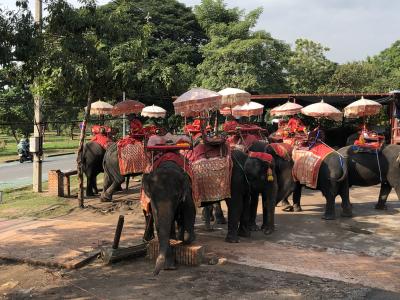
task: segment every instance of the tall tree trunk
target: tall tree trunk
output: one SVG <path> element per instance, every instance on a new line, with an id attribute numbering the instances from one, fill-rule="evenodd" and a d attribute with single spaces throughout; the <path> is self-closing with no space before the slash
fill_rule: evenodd
<path id="1" fill-rule="evenodd" d="M 12 134 L 17 144 L 19 143 L 18 138 L 16 132 L 17 131 L 13 128 L 11 129 L 12 133 Z"/>
<path id="2" fill-rule="evenodd" d="M 92 100 L 92 95 L 91 86 L 89 86 L 87 104 L 87 108 L 85 111 L 84 119 L 82 125 L 80 134 L 80 138 L 77 156 L 77 168 L 79 185 L 78 192 L 78 203 L 79 207 L 83 208 L 84 206 L 84 195 L 83 180 L 82 159 L 82 155 L 84 143 L 87 122 L 90 116 L 90 111 Z M 72 128 L 71 131 L 72 133 Z"/>
<path id="3" fill-rule="evenodd" d="M 74 128 L 75 124 L 73 124 L 72 126 L 71 124 L 70 131 L 70 136 L 71 140 L 74 140 Z"/>

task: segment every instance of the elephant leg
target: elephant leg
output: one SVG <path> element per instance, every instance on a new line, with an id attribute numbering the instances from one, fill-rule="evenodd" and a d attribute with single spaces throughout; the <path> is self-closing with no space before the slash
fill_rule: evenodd
<path id="1" fill-rule="evenodd" d="M 190 196 L 190 199 L 185 199 L 185 200 L 182 205 L 182 214 L 183 226 L 184 232 L 183 241 L 185 244 L 189 244 L 193 242 L 195 240 L 195 236 L 194 227 L 196 215 L 196 208 L 193 201 Z"/>
<path id="2" fill-rule="evenodd" d="M 293 192 L 293 211 L 297 212 L 301 212 L 302 211 L 301 204 L 301 199 L 302 185 L 298 182 L 296 182 L 296 184 L 295 188 Z"/>
<path id="3" fill-rule="evenodd" d="M 257 192 L 252 192 L 251 195 L 250 199 L 249 218 L 249 227 L 250 231 L 258 231 L 259 229 L 259 228 L 256 223 L 257 211 L 259 199 L 259 193 Z"/>
<path id="4" fill-rule="evenodd" d="M 239 242 L 238 233 L 238 226 L 241 215 L 241 213 L 243 209 L 243 204 L 242 195 L 232 194 L 232 198 L 226 200 L 226 201 L 228 208 L 228 231 L 227 235 L 225 239 L 226 242 L 234 243 L 238 243 Z"/>
<path id="5" fill-rule="evenodd" d="M 227 223 L 225 218 L 221 207 L 221 203 L 219 202 L 218 202 L 214 204 L 215 219 L 216 219 L 217 224 L 225 224 Z"/>
<path id="6" fill-rule="evenodd" d="M 333 220 L 336 218 L 335 211 L 335 197 L 331 190 L 325 190 L 323 191 L 322 192 L 326 199 L 326 205 L 324 214 L 322 217 L 322 219 L 329 220 Z"/>
<path id="7" fill-rule="evenodd" d="M 98 194 L 99 192 L 97 185 L 97 176 L 94 176 L 93 181 L 93 190 L 95 194 Z"/>
<path id="8" fill-rule="evenodd" d="M 271 234 L 274 231 L 275 227 L 275 223 L 274 219 L 275 213 L 275 200 L 273 194 L 270 192 L 264 192 L 262 193 L 263 215 L 263 223 L 262 228 L 265 235 Z"/>
<path id="9" fill-rule="evenodd" d="M 152 206 L 152 210 L 155 220 L 157 232 L 159 243 L 159 254 L 157 258 L 155 268 L 153 274 L 158 275 L 162 268 L 167 269 L 175 269 L 175 261 L 172 250 L 170 246 L 169 240 L 170 236 L 170 232 L 172 225 L 175 221 L 174 216 L 174 211 L 172 203 L 164 203 L 162 209 Z"/>
<path id="10" fill-rule="evenodd" d="M 146 213 L 144 210 L 143 212 L 145 217 L 145 221 L 146 225 L 144 234 L 143 239 L 145 241 L 149 241 L 153 239 L 154 239 L 154 222 L 152 212 Z"/>
<path id="11" fill-rule="evenodd" d="M 387 208 L 386 206 L 386 202 L 389 195 L 392 189 L 392 186 L 387 182 L 383 182 L 381 185 L 378 201 L 376 205 L 375 204 L 375 209 L 383 210 Z M 396 191 L 397 193 L 397 189 L 395 189 Z M 399 193 L 396 194 L 400 195 Z"/>
<path id="12" fill-rule="evenodd" d="M 94 196 L 93 189 L 93 177 L 94 176 L 90 175 L 85 176 L 87 177 L 86 195 L 88 197 Z"/>
<path id="13" fill-rule="evenodd" d="M 342 205 L 341 203 L 342 209 L 341 217 L 352 217 L 352 206 L 350 202 L 349 191 L 349 187 L 347 179 L 345 182 L 341 184 L 340 189 L 340 194 L 342 201 Z"/>
<path id="14" fill-rule="evenodd" d="M 129 174 L 126 178 L 126 183 L 125 190 L 128 190 L 129 188 L 129 184 L 130 178 Z"/>
<path id="15" fill-rule="evenodd" d="M 102 202 L 111 202 L 112 200 L 113 193 L 114 193 L 118 186 L 120 186 L 121 183 L 119 182 L 113 182 L 108 188 L 107 190 L 103 191 L 103 192 L 100 197 Z"/>
<path id="16" fill-rule="evenodd" d="M 250 213 L 250 198 L 248 195 L 247 197 L 243 197 L 243 205 L 242 212 L 240 218 L 240 223 L 238 231 L 238 235 L 244 237 L 250 237 L 249 219 Z"/>
<path id="17" fill-rule="evenodd" d="M 203 212 L 205 225 L 205 229 L 208 230 L 212 230 L 211 222 L 211 218 L 213 214 L 213 209 L 212 205 L 208 205 L 204 207 L 203 208 Z"/>
<path id="18" fill-rule="evenodd" d="M 171 224 L 170 234 L 169 238 L 175 240 L 177 239 L 176 230 L 175 219 Z M 179 224 L 179 219 L 178 222 Z"/>

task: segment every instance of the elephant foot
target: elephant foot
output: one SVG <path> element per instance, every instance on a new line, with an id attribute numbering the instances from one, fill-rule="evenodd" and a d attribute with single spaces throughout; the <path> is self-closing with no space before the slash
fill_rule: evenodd
<path id="1" fill-rule="evenodd" d="M 111 197 L 104 193 L 102 193 L 100 198 L 101 202 L 112 202 L 112 198 Z"/>
<path id="2" fill-rule="evenodd" d="M 334 220 L 336 219 L 335 214 L 324 214 L 321 218 L 325 220 Z"/>
<path id="3" fill-rule="evenodd" d="M 86 192 L 86 197 L 92 197 L 96 195 L 92 192 Z"/>
<path id="4" fill-rule="evenodd" d="M 118 185 L 115 190 L 116 191 L 123 191 L 123 188 L 119 185 Z"/>
<path id="5" fill-rule="evenodd" d="M 238 234 L 240 237 L 244 237 L 246 238 L 250 237 L 251 234 L 250 231 L 242 228 L 239 228 L 238 233 Z"/>
<path id="6" fill-rule="evenodd" d="M 296 212 L 301 212 L 302 210 L 302 208 L 300 204 L 294 204 L 293 207 L 293 211 Z"/>
<path id="7" fill-rule="evenodd" d="M 176 266 L 175 261 L 172 257 L 172 259 L 166 261 L 164 266 L 164 270 L 176 270 Z"/>
<path id="8" fill-rule="evenodd" d="M 380 210 L 387 210 L 387 206 L 386 204 L 382 204 L 378 202 L 375 206 L 375 209 Z"/>
<path id="9" fill-rule="evenodd" d="M 286 199 L 285 199 L 281 201 L 281 205 L 282 207 L 286 207 L 291 206 L 288 200 Z"/>
<path id="10" fill-rule="evenodd" d="M 227 224 L 227 222 L 225 218 L 226 217 L 221 216 L 223 217 L 217 218 L 217 219 L 216 223 L 219 224 Z"/>
<path id="11" fill-rule="evenodd" d="M 282 211 L 289 212 L 293 212 L 294 211 L 294 207 L 292 205 L 288 205 L 290 206 L 287 206 L 282 209 Z"/>
<path id="12" fill-rule="evenodd" d="M 213 231 L 213 225 L 212 227 L 210 223 L 205 223 L 205 230 L 208 231 Z"/>
<path id="13" fill-rule="evenodd" d="M 240 241 L 238 237 L 236 236 L 227 235 L 225 239 L 225 242 L 232 243 L 239 243 Z"/>
<path id="14" fill-rule="evenodd" d="M 196 237 L 194 231 L 190 232 L 185 232 L 184 235 L 183 240 L 184 244 L 191 244 L 194 240 L 195 242 Z"/>
<path id="15" fill-rule="evenodd" d="M 249 230 L 252 231 L 259 231 L 260 229 L 260 228 L 257 224 L 253 223 L 255 224 L 251 224 L 249 227 Z"/>
<path id="16" fill-rule="evenodd" d="M 274 231 L 274 227 L 267 227 L 263 229 L 263 233 L 266 235 L 269 235 L 273 233 Z"/>
<path id="17" fill-rule="evenodd" d="M 350 218 L 354 215 L 352 215 L 352 210 L 350 209 L 343 209 L 341 213 L 342 218 L 343 217 L 347 217 Z"/>

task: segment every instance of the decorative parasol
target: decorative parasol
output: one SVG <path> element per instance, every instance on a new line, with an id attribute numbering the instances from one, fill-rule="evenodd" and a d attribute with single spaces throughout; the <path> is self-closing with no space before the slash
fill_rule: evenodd
<path id="1" fill-rule="evenodd" d="M 200 115 L 200 113 L 218 108 L 222 97 L 221 95 L 213 91 L 207 89 L 201 88 L 193 88 L 180 96 L 173 102 L 175 113 L 181 115 L 185 117 L 191 117 Z"/>
<path id="2" fill-rule="evenodd" d="M 363 96 L 362 98 L 352 103 L 344 108 L 344 116 L 349 118 L 353 118 L 364 117 L 378 114 L 379 113 L 382 106 L 381 104 L 377 102 L 372 100 L 366 99 Z"/>
<path id="3" fill-rule="evenodd" d="M 250 102 L 251 96 L 251 94 L 243 90 L 235 88 L 226 88 L 218 92 L 222 97 L 220 103 L 220 107 L 232 107 L 240 105 L 243 105 Z"/>
<path id="4" fill-rule="evenodd" d="M 333 106 L 326 103 L 322 100 L 320 101 L 322 102 L 312 104 L 305 107 L 301 109 L 301 113 L 305 115 L 317 118 L 319 118 L 323 117 L 331 119 L 335 121 L 341 121 L 342 119 L 342 112 L 341 112 Z"/>
<path id="5" fill-rule="evenodd" d="M 134 100 L 126 100 L 120 102 L 113 106 L 112 113 L 113 116 L 117 116 L 125 114 L 136 114 L 140 113 L 145 106 L 144 104 L 138 101 Z"/>
<path id="6" fill-rule="evenodd" d="M 102 115 L 111 114 L 113 107 L 112 105 L 106 102 L 100 100 L 91 104 L 91 106 L 90 113 L 93 115 Z M 86 111 L 86 106 L 85 109 Z"/>
<path id="7" fill-rule="evenodd" d="M 244 116 L 246 117 L 255 116 L 259 116 L 263 114 L 264 106 L 264 105 L 254 102 L 250 102 L 241 106 L 237 106 L 232 109 L 232 115 L 236 117 L 240 117 Z"/>
<path id="8" fill-rule="evenodd" d="M 153 105 L 143 108 L 141 114 L 142 116 L 156 118 L 165 118 L 166 114 L 166 110 L 161 107 Z"/>
<path id="9" fill-rule="evenodd" d="M 290 102 L 288 102 L 284 104 L 276 107 L 271 110 L 270 113 L 273 116 L 285 116 L 294 115 L 301 112 L 302 106 L 298 104 Z"/>

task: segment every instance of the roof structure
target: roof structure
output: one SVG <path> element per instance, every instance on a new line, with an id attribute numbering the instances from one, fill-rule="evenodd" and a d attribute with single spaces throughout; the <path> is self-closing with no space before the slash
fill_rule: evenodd
<path id="1" fill-rule="evenodd" d="M 392 100 L 389 93 L 329 93 L 325 94 L 276 94 L 254 95 L 251 96 L 251 100 L 259 102 L 265 105 L 265 107 L 270 108 L 274 107 L 278 105 L 283 104 L 289 100 L 304 106 L 310 104 L 319 102 L 323 99 L 327 103 L 339 108 L 343 108 L 354 101 L 358 100 L 362 97 L 376 101 L 382 104 L 388 103 Z"/>

